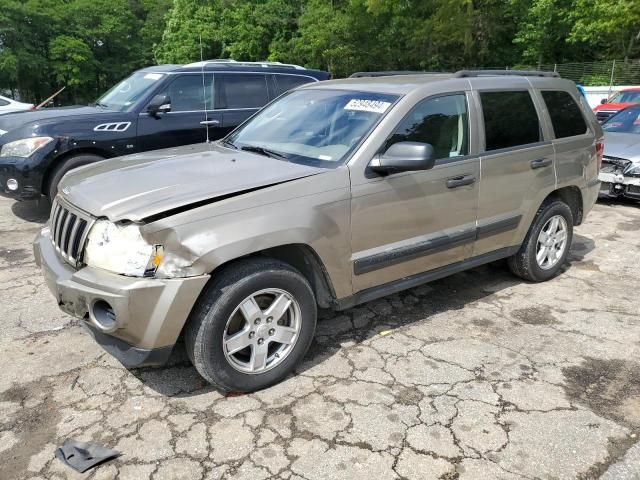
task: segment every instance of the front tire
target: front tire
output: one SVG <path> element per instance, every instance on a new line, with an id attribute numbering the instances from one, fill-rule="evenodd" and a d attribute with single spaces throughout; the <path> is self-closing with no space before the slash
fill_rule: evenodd
<path id="1" fill-rule="evenodd" d="M 514 274 L 528 281 L 539 282 L 548 280 L 558 275 L 566 261 L 572 241 L 573 231 L 573 217 L 570 207 L 560 200 L 554 199 L 549 201 L 545 201 L 539 209 L 529 230 L 518 252 L 508 259 L 508 265 Z"/>
<path id="2" fill-rule="evenodd" d="M 208 284 L 195 305 L 185 329 L 185 341 L 188 355 L 199 373 L 208 381 L 224 391 L 250 392 L 270 386 L 280 381 L 299 364 L 312 342 L 316 323 L 316 303 L 313 290 L 304 276 L 287 264 L 273 259 L 247 259 L 225 269 Z"/>
<path id="3" fill-rule="evenodd" d="M 73 169 L 99 161 L 104 160 L 104 158 L 97 155 L 89 154 L 81 154 L 69 158 L 65 160 L 53 170 L 45 192 L 51 203 L 57 194 L 59 183 L 66 173 Z"/>

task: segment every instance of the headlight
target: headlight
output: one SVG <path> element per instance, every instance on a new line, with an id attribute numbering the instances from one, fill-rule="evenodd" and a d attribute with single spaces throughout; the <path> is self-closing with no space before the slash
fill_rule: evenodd
<path id="1" fill-rule="evenodd" d="M 640 176 L 640 164 L 632 164 L 622 173 L 625 175 L 636 176 Z"/>
<path id="2" fill-rule="evenodd" d="M 10 156 L 21 157 L 28 157 L 38 150 L 54 140 L 52 137 L 31 137 L 18 140 L 3 145 L 0 151 L 0 157 L 6 157 Z"/>
<path id="3" fill-rule="evenodd" d="M 93 226 L 89 234 L 84 256 L 85 263 L 90 266 L 107 270 L 122 275 L 141 277 L 154 275 L 163 258 L 163 248 L 159 245 L 150 245 L 142 237 L 138 226 L 134 224 L 120 225 L 104 220 L 98 220 Z"/>

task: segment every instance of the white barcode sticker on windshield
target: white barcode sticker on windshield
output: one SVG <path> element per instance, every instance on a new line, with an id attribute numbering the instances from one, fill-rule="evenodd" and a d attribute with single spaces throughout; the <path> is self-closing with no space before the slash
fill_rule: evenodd
<path id="1" fill-rule="evenodd" d="M 157 80 L 161 78 L 162 76 L 162 74 L 158 73 L 148 73 L 143 77 L 146 79 L 153 80 Z"/>
<path id="2" fill-rule="evenodd" d="M 351 99 L 344 108 L 346 110 L 364 111 L 368 112 L 379 113 L 384 113 L 388 109 L 391 104 L 390 102 L 364 99 Z"/>

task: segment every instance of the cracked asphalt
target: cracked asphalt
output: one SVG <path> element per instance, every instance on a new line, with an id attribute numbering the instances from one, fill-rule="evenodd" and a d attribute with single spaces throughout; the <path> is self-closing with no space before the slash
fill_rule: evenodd
<path id="1" fill-rule="evenodd" d="M 0 199 L 0 353 L 0 478 L 7 479 L 267 479 L 465 479 L 640 479 L 640 205 L 611 202 L 597 205 L 585 224 L 577 228 L 569 264 L 561 276 L 544 284 L 528 284 L 511 276 L 503 263 L 485 266 L 342 312 L 321 312 L 316 339 L 303 365 L 285 382 L 256 394 L 226 397 L 204 383 L 178 347 L 168 367 L 128 371 L 98 347 L 75 320 L 59 311 L 34 264 L 30 243 L 49 212 L 34 203 L 15 203 Z M 53 458 L 53 450 L 69 437 L 97 442 L 121 451 L 124 455 L 81 476 Z"/>

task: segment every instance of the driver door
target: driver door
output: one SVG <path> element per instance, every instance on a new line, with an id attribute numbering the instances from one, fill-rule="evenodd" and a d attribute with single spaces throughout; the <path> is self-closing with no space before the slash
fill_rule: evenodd
<path id="1" fill-rule="evenodd" d="M 220 138 L 222 129 L 222 112 L 213 110 L 215 89 L 213 73 L 202 74 L 179 74 L 160 94 L 169 95 L 171 102 L 171 110 L 153 115 L 145 111 L 140 114 L 138 121 L 138 142 L 142 151 L 158 149 L 205 142 L 207 138 L 207 125 L 209 129 L 209 139 L 215 139 Z M 205 113 L 205 103 L 207 108 Z"/>
<path id="2" fill-rule="evenodd" d="M 408 113 L 382 147 L 382 153 L 393 143 L 407 141 L 429 143 L 434 147 L 435 165 L 431 170 L 398 173 L 386 176 L 366 175 L 352 187 L 352 231 L 353 291 L 356 292 L 464 260 L 470 255 L 475 237 L 480 170 L 479 157 L 470 154 L 468 101 L 466 92 L 460 92 L 430 97 L 420 102 Z"/>

